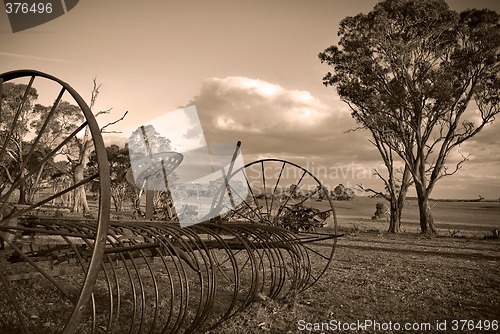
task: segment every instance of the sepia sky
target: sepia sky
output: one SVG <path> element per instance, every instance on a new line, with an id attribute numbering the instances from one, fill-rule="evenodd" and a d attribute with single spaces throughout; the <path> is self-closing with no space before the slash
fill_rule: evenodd
<path id="1" fill-rule="evenodd" d="M 243 141 L 242 150 L 246 162 L 265 157 L 279 157 L 303 165 L 331 187 L 339 183 L 352 187 L 359 183 L 382 190 L 382 184 L 372 174 L 375 169 L 384 171 L 377 151 L 368 141 L 368 133 L 361 131 L 347 133 L 355 124 L 346 105 L 340 101 L 333 88 L 322 86 L 322 76 L 330 69 L 319 61 L 317 55 L 328 46 L 338 42 L 337 31 L 341 18 L 372 10 L 376 0 L 318 0 L 308 1 L 290 0 L 166 1 L 82 0 L 73 10 L 48 23 L 22 32 L 12 33 L 5 13 L 0 13 L 0 72 L 26 68 L 47 72 L 68 82 L 88 101 L 94 76 L 102 86 L 96 109 L 113 108 L 111 116 L 97 119 L 103 124 L 120 117 L 125 110 L 130 111 L 125 120 L 114 127 L 125 139 L 138 126 L 184 106 L 196 106 L 207 143 Z M 461 153 L 470 154 L 470 159 L 457 174 L 439 181 L 431 198 L 476 198 L 481 195 L 489 199 L 500 198 L 500 120 L 460 148 Z M 486 1 L 447 0 L 452 9 L 461 10 L 471 7 L 493 9 L 500 13 L 500 2 L 496 0 Z M 56 96 L 44 96 L 40 102 L 50 105 Z M 460 156 L 457 151 L 447 160 L 452 164 Z"/>

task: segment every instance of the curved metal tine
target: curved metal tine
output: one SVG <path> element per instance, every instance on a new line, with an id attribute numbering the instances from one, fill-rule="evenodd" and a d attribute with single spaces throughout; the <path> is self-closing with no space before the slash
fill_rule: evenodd
<path id="1" fill-rule="evenodd" d="M 17 175 L 16 179 L 13 183 L 8 191 L 0 197 L 0 201 L 4 201 L 0 207 L 1 210 L 6 203 L 11 194 L 22 182 L 36 173 L 37 173 L 40 168 L 42 168 L 43 164 L 47 163 L 50 158 L 54 156 L 57 152 L 73 138 L 82 130 L 89 124 L 86 120 L 77 128 L 55 148 L 50 152 L 33 168 L 31 172 L 26 173 L 21 176 L 21 173 Z"/>
<path id="2" fill-rule="evenodd" d="M 296 261 L 291 261 L 293 265 L 295 270 L 298 271 L 297 279 L 294 285 L 292 281 L 292 289 L 295 291 L 299 291 L 306 284 L 308 275 L 307 266 L 309 259 L 306 251 L 302 245 L 297 243 L 293 239 L 289 241 L 294 246 L 293 248 L 295 252 L 288 252 L 291 258 L 296 257 Z"/>
<path id="3" fill-rule="evenodd" d="M 127 263 L 125 258 L 124 253 L 128 256 L 129 259 L 132 259 L 131 253 L 126 251 L 124 252 L 118 252 L 116 253 L 122 264 L 123 265 L 119 267 L 125 269 L 126 275 L 130 284 L 130 293 L 132 296 L 132 316 L 128 317 L 131 321 L 127 332 L 132 333 L 135 327 L 135 320 L 137 316 L 137 290 L 133 273 L 133 271 Z M 113 262 L 119 260 L 110 258 L 109 254 L 104 253 L 107 259 L 108 259 L 113 271 L 115 275 L 115 279 L 117 290 L 117 297 L 118 301 L 117 306 L 117 313 L 115 323 L 119 323 L 118 322 L 120 315 L 120 296 L 122 288 L 126 288 L 120 284 L 117 273 L 114 268 Z M 118 247 L 123 247 L 123 242 L 117 238 L 115 238 L 112 234 L 108 233 L 107 239 L 107 243 L 113 248 Z M 110 226 L 110 230 L 113 230 L 113 226 Z M 110 290 L 110 296 L 112 293 Z M 104 268 L 104 263 L 102 265 Z M 123 332 L 123 329 L 120 330 Z"/>
<path id="4" fill-rule="evenodd" d="M 84 274 L 87 275 L 88 269 L 87 261 L 83 258 L 80 252 L 74 243 L 66 236 L 61 236 L 67 243 L 73 251 L 82 269 Z M 92 293 L 91 296 L 92 318 L 92 333 L 96 332 L 97 321 L 96 310 L 95 293 Z M 65 224 L 63 221 L 62 225 L 66 226 L 70 230 L 76 231 L 82 234 L 89 233 L 89 228 L 83 228 L 86 226 L 79 226 L 76 224 Z M 106 279 L 108 283 L 109 293 L 110 298 L 111 302 L 110 305 L 112 305 L 112 292 L 107 271 L 106 268 L 103 268 Z M 93 248 L 93 243 L 89 239 L 83 238 L 81 239 L 86 243 L 88 247 Z M 112 315 L 112 306 L 110 306 L 110 318 Z M 108 328 L 109 328 L 111 321 L 111 317 L 108 324 Z"/>
<path id="5" fill-rule="evenodd" d="M 148 258 L 142 249 L 139 249 L 139 252 L 146 265 L 151 276 L 155 293 L 155 314 L 151 326 L 154 326 L 157 317 L 159 297 L 158 296 L 158 287 L 156 278 L 150 262 L 149 262 Z M 145 306 L 146 308 L 146 299 L 145 290 L 143 287 L 143 283 L 138 270 L 138 280 L 140 284 L 141 288 L 141 319 L 139 328 L 138 333 L 143 333 L 143 325 L 145 325 L 145 321 L 144 317 L 146 314 Z M 133 230 L 135 235 L 142 236 L 146 240 L 150 239 L 149 233 L 147 233 L 147 229 L 142 228 L 142 226 L 135 225 L 128 227 Z M 135 267 L 135 263 L 131 257 L 131 261 Z M 151 331 L 153 327 L 151 327 L 150 330 Z"/>
<path id="6" fill-rule="evenodd" d="M 151 325 L 150 332 L 154 331 L 154 327 L 158 318 L 158 314 L 160 302 L 159 297 L 159 286 L 153 269 L 151 264 L 143 250 L 139 250 L 147 266 L 152 279 L 153 286 L 155 293 L 155 309 L 153 319 Z M 139 229 L 134 226 L 136 233 L 144 238 L 145 241 L 151 238 L 151 233 L 148 229 L 144 228 Z"/>
<path id="7" fill-rule="evenodd" d="M 200 284 L 199 298 L 194 298 L 198 303 L 197 310 L 191 325 L 186 331 L 189 332 L 193 331 L 200 327 L 207 316 L 214 303 L 214 290 L 215 292 L 214 277 L 213 264 L 208 254 L 208 250 L 205 244 L 196 232 L 198 226 L 192 226 L 181 230 L 187 240 L 179 240 L 183 246 L 192 257 L 198 269 L 197 274 Z M 200 255 L 195 257 L 195 253 Z"/>
<path id="8" fill-rule="evenodd" d="M 12 290 L 8 281 L 3 274 L 0 274 L 0 279 L 10 301 L 20 322 L 23 333 L 28 334 L 29 334 L 29 331 L 26 322 L 25 318 L 17 301 L 15 297 L 12 292 Z"/>
<path id="9" fill-rule="evenodd" d="M 109 300 L 109 305 L 108 309 L 109 315 L 107 325 L 108 332 L 113 332 L 114 325 L 113 322 L 115 309 L 115 305 L 112 281 L 111 277 L 103 261 L 101 265 L 102 271 L 104 274 L 104 278 L 106 282 L 108 290 Z M 104 254 L 104 258 L 107 259 L 110 264 L 111 270 L 115 279 L 115 285 L 117 281 L 116 272 L 114 266 L 108 254 Z M 119 288 L 118 291 L 118 295 L 117 300 L 118 304 L 117 309 L 119 309 Z"/>
<path id="10" fill-rule="evenodd" d="M 248 242 L 247 235 L 248 230 L 240 225 L 227 225 L 228 228 L 234 232 L 242 242 L 248 256 L 247 258 L 250 264 L 249 268 L 250 272 L 249 284 L 248 291 L 244 291 L 243 289 L 238 290 L 237 300 L 240 301 L 239 296 L 242 295 L 243 299 L 240 304 L 238 308 L 234 308 L 232 312 L 228 317 L 232 316 L 237 313 L 241 311 L 246 307 L 253 301 L 258 290 L 259 285 L 261 280 L 258 270 L 257 265 L 257 260 L 253 251 L 256 247 L 252 242 Z M 241 274 L 243 270 L 242 268 L 238 268 L 238 263 L 236 268 L 239 274 Z M 238 275 L 238 281 L 240 283 L 242 275 Z M 240 286 L 246 287 L 248 284 L 240 284 Z M 235 260 L 238 262 L 235 256 Z"/>
<path id="11" fill-rule="evenodd" d="M 307 255 L 303 248 L 296 241 L 294 233 L 284 230 L 283 231 L 275 232 L 280 234 L 282 240 L 280 242 L 284 246 L 276 246 L 281 248 L 280 254 L 283 258 L 285 275 L 288 274 L 289 280 L 287 281 L 291 281 L 288 291 L 285 291 L 285 295 L 289 294 L 290 292 L 295 291 L 303 285 L 307 275 L 303 269 L 306 262 L 307 264 Z M 290 265 L 287 265 L 287 258 L 291 264 L 291 271 L 290 269 Z M 286 284 L 286 281 L 282 283 Z"/>
<path id="12" fill-rule="evenodd" d="M 168 319 L 165 323 L 163 328 L 162 333 L 177 333 L 187 322 L 189 314 L 188 309 L 189 303 L 191 299 L 190 294 L 189 282 L 191 278 L 188 272 L 182 256 L 187 254 L 181 254 L 181 249 L 174 246 L 175 242 L 180 242 L 185 248 L 188 243 L 183 237 L 186 233 L 185 229 L 177 229 L 173 226 L 146 225 L 151 234 L 155 236 L 155 239 L 159 241 L 161 246 L 161 259 L 168 271 L 168 263 L 173 263 L 177 273 L 177 281 L 173 276 L 169 274 L 170 281 L 171 299 L 170 311 Z M 175 293 L 175 285 L 179 285 L 180 289 L 180 298 Z M 172 316 L 175 309 L 179 310 L 176 316 Z M 189 260 L 193 260 L 193 254 L 188 254 L 192 256 Z M 166 256 L 171 259 L 165 260 Z M 170 324 L 171 321 L 176 321 L 172 324 Z M 201 266 L 196 262 L 198 267 Z M 167 254 L 162 254 L 162 252 Z"/>
<path id="13" fill-rule="evenodd" d="M 133 255 L 128 254 L 133 267 L 137 274 L 137 280 L 139 284 L 140 290 L 140 307 L 141 305 L 139 327 L 137 332 L 142 334 L 143 330 L 143 326 L 145 325 L 146 305 L 146 295 L 145 282 L 140 273 L 141 273 L 138 263 L 134 259 Z M 143 250 L 139 248 L 139 252 L 147 267 L 152 279 L 156 298 L 155 317 L 152 326 L 154 325 L 154 321 L 156 321 L 158 301 L 158 288 L 156 279 L 151 264 Z M 129 226 L 129 228 L 134 231 L 134 235 L 142 236 L 146 241 L 149 237 L 150 234 L 146 233 L 147 230 L 138 225 Z M 133 244 L 138 244 L 138 242 L 134 241 Z"/>
<path id="14" fill-rule="evenodd" d="M 13 119 L 11 128 L 5 139 L 4 143 L 0 150 L 0 157 L 3 157 L 7 148 L 7 146 L 11 138 L 16 126 L 16 124 L 21 114 L 21 112 L 27 99 L 29 91 L 31 90 L 32 85 L 35 78 L 35 76 L 31 76 L 28 86 L 27 86 L 24 94 L 18 109 Z"/>
<path id="15" fill-rule="evenodd" d="M 159 295 L 159 287 L 152 265 L 145 254 L 143 250 L 139 250 L 139 251 L 144 259 L 151 277 L 154 291 L 155 298 L 154 307 L 154 313 L 149 332 L 153 332 L 155 329 L 156 321 L 157 323 L 160 302 Z"/>
<path id="16" fill-rule="evenodd" d="M 218 259 L 214 253 L 215 261 L 219 270 L 224 278 L 225 278 L 234 285 L 233 296 L 231 303 L 228 308 L 225 314 L 222 315 L 220 320 L 216 323 L 222 322 L 225 319 L 230 316 L 232 310 L 236 304 L 238 295 L 240 288 L 240 281 L 237 261 L 235 256 L 243 250 L 243 249 L 238 250 L 234 255 L 231 251 L 231 246 L 217 233 L 213 232 L 213 230 L 205 228 L 204 226 L 196 226 L 206 232 L 211 234 L 214 238 L 222 246 L 221 250 L 227 255 L 227 259 L 220 263 Z M 222 264 L 226 263 L 227 261 L 231 261 L 231 266 L 234 277 L 234 281 L 230 279 L 221 268 Z M 233 238 L 238 240 L 242 246 L 245 242 L 240 236 L 231 229 L 225 226 L 219 227 L 226 233 L 232 234 Z"/>
<path id="17" fill-rule="evenodd" d="M 205 244 L 201 241 L 198 235 L 194 232 L 192 228 L 183 229 L 184 235 L 189 241 L 183 238 L 182 243 L 185 243 L 188 252 L 194 260 L 198 269 L 197 273 L 200 291 L 194 299 L 198 304 L 194 317 L 191 321 L 191 325 L 186 330 L 186 332 L 191 332 L 197 329 L 202 323 L 208 312 L 210 307 L 213 303 L 213 282 L 212 278 L 213 272 L 211 269 L 212 264 L 207 261 L 206 257 L 203 256 L 206 252 Z M 201 257 L 201 261 L 193 255 L 197 252 Z M 204 266 L 200 265 L 200 261 L 205 265 Z M 189 243 L 193 243 L 193 247 Z M 206 278 L 204 275 L 206 272 Z"/>
<path id="18" fill-rule="evenodd" d="M 291 198 L 298 188 L 304 177 L 307 173 L 305 170 L 296 184 L 296 186 L 286 199 L 284 203 L 281 204 L 278 210 L 276 215 L 273 220 L 273 224 L 276 224 L 276 222 L 283 209 Z"/>
<path id="19" fill-rule="evenodd" d="M 2 219 L 0 223 L 6 221 L 7 219 L 11 219 L 16 218 L 21 215 L 33 209 L 51 201 L 56 198 L 81 186 L 99 177 L 99 173 L 96 173 L 71 186 L 66 189 L 59 192 L 43 200 L 31 205 L 25 209 L 17 210 L 13 211 Z"/>
<path id="20" fill-rule="evenodd" d="M 275 283 L 278 281 L 279 283 L 279 272 L 281 269 L 281 264 L 277 255 L 280 251 L 268 244 L 267 236 L 263 233 L 258 233 L 261 240 L 260 243 L 263 246 L 260 253 L 259 250 L 255 251 L 260 255 L 260 261 L 259 265 L 262 271 L 263 283 L 263 287 L 265 284 L 268 288 L 268 292 L 265 294 L 270 298 L 274 298 L 279 284 Z M 269 271 L 269 278 L 267 278 L 267 268 Z M 265 293 L 263 288 L 261 292 Z"/>
<path id="21" fill-rule="evenodd" d="M 103 260 L 101 264 L 107 281 L 109 294 L 110 298 L 110 305 L 109 307 L 110 315 L 108 323 L 108 332 L 111 333 L 115 332 L 114 328 L 115 329 L 118 323 L 120 317 L 121 297 L 121 291 L 118 272 L 115 265 L 115 261 L 111 258 L 109 254 L 105 253 L 104 256 L 108 263 L 114 278 L 114 282 L 116 289 L 116 315 L 113 322 L 114 307 L 113 292 L 113 287 L 109 278 L 109 275 Z M 110 232 L 106 237 L 107 243 L 111 245 L 117 238 L 113 235 L 114 227 L 110 226 L 109 228 Z"/>
<path id="22" fill-rule="evenodd" d="M 169 300 L 170 304 L 168 315 L 164 321 L 163 319 L 163 329 L 159 328 L 162 332 L 162 333 L 166 333 L 170 327 L 170 323 L 173 318 L 174 305 L 175 299 L 175 288 L 172 280 L 174 276 L 171 272 L 171 270 L 166 261 L 166 256 L 173 257 L 175 256 L 171 252 L 171 248 L 166 244 L 170 243 L 169 239 L 156 231 L 147 225 L 143 227 L 152 233 L 155 232 L 156 240 L 160 243 L 161 247 L 159 250 L 158 255 L 162 262 L 164 268 L 167 274 L 166 275 L 170 281 L 170 296 Z M 181 277 L 179 267 L 183 267 L 174 260 L 172 261 L 168 261 L 169 263 L 173 263 L 179 277 Z M 184 285 L 181 284 L 181 300 L 183 295 L 185 295 L 184 289 Z M 164 256 L 163 252 L 168 253 Z"/>
<path id="23" fill-rule="evenodd" d="M 125 252 L 117 252 L 118 256 L 123 264 L 128 277 L 128 281 L 130 282 L 130 288 L 133 301 L 132 304 L 133 309 L 132 310 L 131 323 L 129 329 L 129 333 L 132 333 L 135 327 L 135 320 L 137 316 L 137 308 L 138 304 L 137 297 L 137 290 L 133 272 L 135 269 L 135 273 L 139 276 L 137 269 L 134 265 L 132 255 L 127 251 Z M 124 253 L 129 257 L 133 266 L 133 271 L 129 266 L 126 261 L 127 259 L 125 258 Z M 121 244 L 120 240 L 117 242 Z"/>
<path id="24" fill-rule="evenodd" d="M 259 243 L 261 246 L 255 250 L 255 251 L 259 257 L 258 269 L 261 273 L 262 277 L 262 282 L 261 287 L 259 292 L 263 293 L 269 297 L 274 289 L 275 275 L 274 270 L 278 267 L 275 262 L 275 258 L 273 255 L 273 251 L 272 247 L 268 247 L 265 240 L 260 235 L 259 239 Z M 270 278 L 266 277 L 268 276 L 266 269 L 269 269 L 269 274 Z M 269 264 L 266 266 L 266 262 Z M 268 289 L 266 294 L 266 288 Z"/>
<path id="25" fill-rule="evenodd" d="M 287 230 L 273 232 L 279 235 L 279 242 L 283 244 L 283 247 L 277 246 L 275 247 L 280 247 L 277 253 L 280 259 L 280 263 L 282 264 L 282 268 L 280 268 L 280 279 L 278 289 L 279 290 L 275 297 L 277 297 L 284 287 L 287 282 L 287 278 L 292 281 L 290 291 L 285 291 L 283 295 L 287 295 L 301 279 L 301 272 L 297 264 L 302 262 L 297 247 L 298 246 L 295 242 L 292 235 Z M 291 271 L 289 266 L 287 263 L 285 254 L 288 254 L 290 260 L 291 266 Z"/>
<path id="26" fill-rule="evenodd" d="M 148 225 L 144 226 L 152 231 L 156 230 L 155 238 L 159 241 L 162 246 L 160 254 L 163 264 L 167 270 L 170 279 L 171 305 L 168 318 L 163 327 L 162 333 L 170 333 L 179 331 L 185 319 L 186 315 L 189 298 L 189 280 L 185 268 L 177 251 L 169 237 L 170 235 L 177 240 L 182 239 L 182 230 L 173 226 L 163 225 L 157 225 L 153 226 Z M 178 279 L 178 284 L 180 287 L 180 298 L 176 300 L 175 289 L 175 283 L 171 274 L 168 268 L 168 263 L 173 263 Z M 174 307 L 178 304 L 174 304 L 175 301 L 179 303 L 177 315 L 173 315 Z M 171 260 L 166 260 L 167 255 Z M 172 321 L 175 321 L 172 326 L 171 323 Z M 161 231 L 164 233 L 157 233 Z M 162 252 L 166 253 L 165 256 Z"/>
<path id="27" fill-rule="evenodd" d="M 274 267 L 273 288 L 269 293 L 269 298 L 277 298 L 280 294 L 286 282 L 287 274 L 286 268 L 287 266 L 283 254 L 283 250 L 279 247 L 274 246 L 274 244 L 270 244 L 270 248 L 272 251 L 273 258 L 273 262 L 277 262 L 278 265 L 275 265 Z M 280 238 L 282 242 L 286 242 L 283 239 L 283 233 L 279 233 L 282 231 L 274 231 L 273 234 L 274 234 L 273 239 L 277 237 L 279 241 Z M 268 239 L 271 243 L 275 240 Z M 295 271 L 293 276 L 296 275 Z"/>
<path id="28" fill-rule="evenodd" d="M 163 247 L 162 250 L 167 253 L 167 255 L 161 254 L 161 259 L 164 266 L 166 268 L 170 283 L 170 306 L 168 316 L 164 323 L 162 330 L 162 333 L 167 334 L 178 330 L 184 319 L 187 305 L 187 301 L 189 298 L 189 288 L 185 271 L 185 269 L 181 262 L 172 251 L 170 247 Z M 175 279 L 171 272 L 167 262 L 174 264 L 175 272 L 177 274 L 180 293 L 180 298 L 176 299 L 176 292 L 174 279 Z M 176 303 L 179 303 L 177 315 L 174 314 Z M 170 257 L 171 260 L 166 261 L 166 256 Z M 171 325 L 172 321 L 174 325 Z"/>

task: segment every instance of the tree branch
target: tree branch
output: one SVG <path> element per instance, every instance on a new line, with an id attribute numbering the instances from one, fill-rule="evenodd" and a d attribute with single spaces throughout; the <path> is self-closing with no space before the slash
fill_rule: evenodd
<path id="1" fill-rule="evenodd" d="M 379 196 L 381 196 L 388 201 L 390 201 L 390 197 L 388 195 L 370 188 L 366 188 L 361 184 L 357 184 L 358 189 L 365 192 L 369 192 L 375 194 L 369 197 L 373 198 Z"/>
<path id="2" fill-rule="evenodd" d="M 105 129 L 106 128 L 117 123 L 121 121 L 125 118 L 128 113 L 126 110 L 122 117 L 114 121 L 107 124 L 101 128 L 101 133 L 120 133 L 115 131 L 113 132 L 108 132 L 104 131 Z"/>

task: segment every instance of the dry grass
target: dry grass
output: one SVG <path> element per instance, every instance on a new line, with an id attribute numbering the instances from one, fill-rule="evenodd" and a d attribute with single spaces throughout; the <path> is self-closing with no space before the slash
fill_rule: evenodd
<path id="1" fill-rule="evenodd" d="M 256 304 L 246 311 L 228 321 L 213 333 L 221 333 L 297 333 L 299 319 L 312 323 L 336 320 L 343 322 L 352 322 L 369 319 L 381 322 L 398 322 L 402 324 L 409 322 L 429 323 L 434 326 L 437 321 L 447 320 L 449 331 L 453 319 L 500 320 L 500 244 L 498 240 L 486 240 L 444 237 L 426 238 L 416 234 L 391 235 L 384 233 L 355 233 L 345 237 L 339 242 L 336 256 L 331 268 L 316 285 L 301 294 L 294 301 L 282 302 L 268 301 Z M 302 332 L 326 333 L 326 330 Z M 378 332 L 367 329 L 366 333 Z"/>

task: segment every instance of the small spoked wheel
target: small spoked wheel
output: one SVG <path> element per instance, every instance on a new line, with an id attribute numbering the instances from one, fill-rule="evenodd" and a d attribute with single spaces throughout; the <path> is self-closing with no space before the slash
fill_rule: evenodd
<path id="1" fill-rule="evenodd" d="M 100 129 L 89 107 L 78 93 L 66 83 L 48 74 L 30 70 L 21 70 L 0 74 L 0 230 L 2 241 L 0 253 L 1 281 L 0 305 L 3 315 L 0 319 L 0 333 L 75 332 L 82 315 L 91 315 L 93 302 L 92 291 L 100 269 L 108 229 L 110 210 L 110 179 L 106 153 Z M 91 157 L 96 161 L 92 168 L 86 167 Z"/>
<path id="2" fill-rule="evenodd" d="M 305 253 L 306 261 L 301 263 L 306 267 L 307 278 L 306 283 L 301 286 L 301 290 L 308 288 L 322 276 L 331 263 L 334 253 L 337 235 L 337 224 L 334 207 L 326 187 L 314 175 L 304 168 L 286 160 L 276 159 L 263 159 L 248 164 L 234 171 L 228 178 L 227 186 L 223 188 L 224 196 L 216 196 L 213 206 L 219 209 L 224 222 L 231 223 L 251 223 L 268 225 L 283 228 L 294 234 L 293 245 L 299 244 Z"/>

